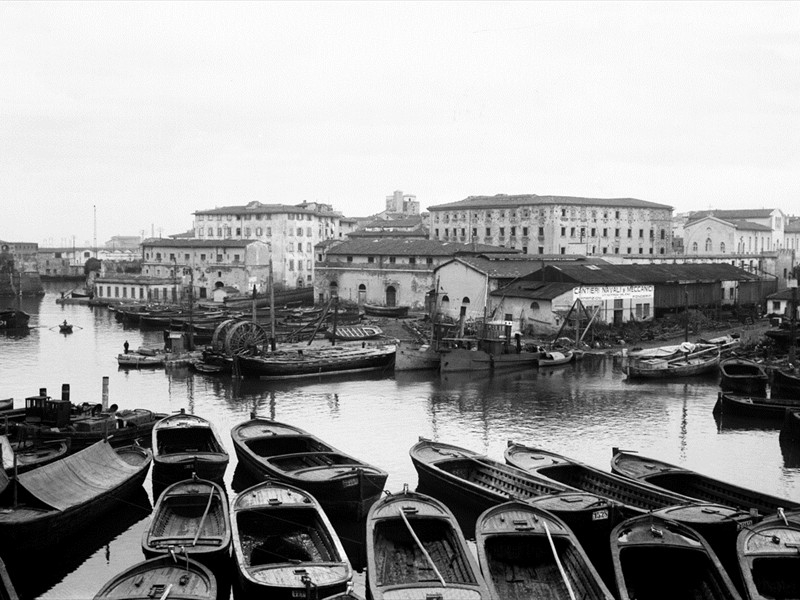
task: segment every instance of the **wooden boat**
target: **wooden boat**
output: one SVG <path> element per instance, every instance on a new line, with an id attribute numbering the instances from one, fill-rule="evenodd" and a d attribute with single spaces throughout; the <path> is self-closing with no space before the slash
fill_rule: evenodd
<path id="1" fill-rule="evenodd" d="M 366 545 L 367 549 L 367 582 L 368 596 L 373 600 L 385 600 L 405 598 L 436 598 L 442 600 L 470 599 L 477 600 L 493 598 L 455 518 L 444 504 L 429 496 L 409 491 L 406 484 L 402 493 L 386 496 L 372 506 L 367 517 Z"/>
<path id="2" fill-rule="evenodd" d="M 11 308 L 0 310 L 0 330 L 6 330 L 27 329 L 30 319 L 30 315 L 24 311 Z"/>
<path id="3" fill-rule="evenodd" d="M 22 473 L 61 459 L 67 455 L 70 449 L 70 443 L 64 439 L 58 440 L 42 441 L 31 439 L 13 442 L 9 440 L 8 436 L 0 435 L 0 462 L 7 474 Z"/>
<path id="4" fill-rule="evenodd" d="M 73 332 L 73 325 L 71 324 L 63 323 L 59 325 L 59 332 L 64 334 L 68 334 Z"/>
<path id="5" fill-rule="evenodd" d="M 190 478 L 194 474 L 200 478 L 218 482 L 222 480 L 229 461 L 229 456 L 216 429 L 210 421 L 196 415 L 188 414 L 182 408 L 179 413 L 168 416 L 157 422 L 152 429 L 153 471 L 153 479 L 162 485 Z"/>
<path id="6" fill-rule="evenodd" d="M 300 488 L 276 481 L 268 480 L 242 491 L 231 501 L 231 518 L 234 554 L 240 586 L 246 596 L 285 600 L 296 598 L 313 599 L 347 592 L 352 580 L 352 570 L 343 546 L 324 511 L 315 497 Z"/>
<path id="7" fill-rule="evenodd" d="M 192 361 L 191 366 L 193 370 L 199 373 L 213 375 L 219 374 L 225 372 L 225 367 L 221 364 L 214 364 L 206 362 L 202 360 L 197 360 L 193 362 Z"/>
<path id="8" fill-rule="evenodd" d="M 769 380 L 768 374 L 763 366 L 753 361 L 739 358 L 728 358 L 721 361 L 719 365 L 721 376 L 720 387 L 725 391 L 756 396 L 766 396 L 766 391 Z"/>
<path id="9" fill-rule="evenodd" d="M 572 362 L 575 357 L 573 350 L 566 350 L 565 352 L 553 351 L 544 351 L 538 360 L 538 365 L 541 367 L 550 367 L 564 365 Z"/>
<path id="10" fill-rule="evenodd" d="M 757 397 L 745 395 L 741 395 L 725 392 L 719 392 L 717 401 L 712 412 L 716 414 L 762 419 L 782 420 L 787 409 L 800 409 L 800 399 L 779 399 L 772 397 Z"/>
<path id="11" fill-rule="evenodd" d="M 218 483 L 194 477 L 168 485 L 158 498 L 150 522 L 142 537 L 142 548 L 146 557 L 151 558 L 176 552 L 186 553 L 190 557 L 212 568 L 223 565 L 230 556 L 231 534 L 228 500 L 224 490 Z"/>
<path id="12" fill-rule="evenodd" d="M 784 416 L 784 420 L 781 426 L 779 437 L 781 444 L 791 444 L 800 446 L 800 407 L 793 409 L 786 409 Z"/>
<path id="13" fill-rule="evenodd" d="M 5 565 L 0 557 L 0 600 L 20 600 L 17 594 Z"/>
<path id="14" fill-rule="evenodd" d="M 572 531 L 561 519 L 544 510 L 519 501 L 512 501 L 488 509 L 478 518 L 476 526 L 476 543 L 479 564 L 493 599 L 508 600 L 528 598 L 607 600 L 614 598 Z"/>
<path id="15" fill-rule="evenodd" d="M 720 350 L 721 357 L 727 357 L 732 355 L 734 351 L 740 347 L 741 343 L 741 336 L 735 334 L 733 335 L 725 335 L 712 338 L 700 338 L 697 343 L 703 345 L 716 345 Z"/>
<path id="16" fill-rule="evenodd" d="M 421 343 L 409 340 L 399 340 L 396 345 L 396 352 L 394 366 L 394 371 L 423 370 L 430 370 L 439 369 L 441 355 L 432 344 L 425 343 Z"/>
<path id="17" fill-rule="evenodd" d="M 800 400 L 800 374 L 796 369 L 784 368 L 778 369 L 772 371 L 772 376 L 771 395 L 778 398 L 783 398 Z"/>
<path id="18" fill-rule="evenodd" d="M 151 355 L 141 354 L 137 352 L 131 352 L 127 353 L 122 353 L 118 354 L 117 360 L 120 367 L 128 368 L 133 367 L 137 368 L 160 367 L 164 366 L 166 358 L 164 354 L 158 355 Z"/>
<path id="19" fill-rule="evenodd" d="M 675 358 L 647 358 L 635 360 L 629 360 L 624 369 L 628 378 L 665 379 L 703 375 L 717 372 L 720 359 L 719 348 L 713 347 L 694 352 Z"/>
<path id="20" fill-rule="evenodd" d="M 779 508 L 790 509 L 800 508 L 800 503 L 746 488 L 710 477 L 682 467 L 614 448 L 611 464 L 612 472 L 674 492 L 704 501 L 716 503 L 747 511 L 754 509 L 762 515 L 774 514 Z"/>
<path id="21" fill-rule="evenodd" d="M 740 570 L 745 589 L 750 600 L 766 600 L 800 598 L 800 578 L 797 571 L 800 566 L 800 512 L 792 511 L 772 516 L 751 527 L 740 532 L 737 541 L 736 547 Z"/>
<path id="22" fill-rule="evenodd" d="M 108 411 L 103 411 L 100 405 L 91 406 L 87 408 L 71 405 L 69 401 L 59 400 L 44 396 L 26 397 L 25 418 L 17 427 L 24 429 L 26 437 L 35 438 L 43 442 L 55 440 L 68 440 L 71 452 L 85 448 L 103 439 L 108 439 L 113 447 L 130 444 L 139 439 L 150 439 L 153 425 L 168 415 L 141 408 L 117 410 L 114 404 Z"/>
<path id="23" fill-rule="evenodd" d="M 6 398 L 4 399 L 0 399 L 0 414 L 5 411 L 12 410 L 14 407 L 14 398 Z"/>
<path id="24" fill-rule="evenodd" d="M 382 493 L 388 475 L 385 471 L 344 453 L 298 427 L 262 418 L 254 418 L 231 428 L 231 435 L 239 464 L 245 471 L 258 478 L 268 477 L 302 488 L 318 498 L 327 512 L 362 517 Z"/>
<path id="25" fill-rule="evenodd" d="M 401 318 L 407 317 L 410 306 L 384 306 L 372 304 L 362 304 L 363 308 L 366 315 L 378 317 Z"/>
<path id="26" fill-rule="evenodd" d="M 17 502 L 0 507 L 0 551 L 24 552 L 55 544 L 69 538 L 91 523 L 98 516 L 114 508 L 143 483 L 152 461 L 152 452 L 136 445 L 114 449 L 108 442 L 100 441 L 85 449 L 60 460 L 19 475 L 11 482 L 3 471 L 0 475 L 0 493 L 6 486 L 16 486 Z"/>
<path id="27" fill-rule="evenodd" d="M 378 338 L 383 334 L 383 330 L 379 327 L 375 326 L 361 325 L 356 326 L 337 326 L 335 333 L 332 329 L 327 329 L 324 334 L 325 337 L 331 339 L 335 337 L 335 339 L 345 341 L 359 341 Z"/>
<path id="28" fill-rule="evenodd" d="M 244 375 L 270 380 L 309 377 L 387 369 L 392 368 L 396 350 L 395 344 L 384 344 L 376 346 L 334 346 L 315 348 L 280 350 L 256 356 L 237 356 L 240 372 Z"/>
<path id="29" fill-rule="evenodd" d="M 213 573 L 204 565 L 185 557 L 162 556 L 144 561 L 130 567 L 107 582 L 94 596 L 94 600 L 179 600 L 217 600 L 217 582 Z"/>
<path id="30" fill-rule="evenodd" d="M 540 347 L 534 347 L 528 348 L 515 344 L 511 336 L 511 327 L 506 321 L 483 323 L 479 328 L 474 342 L 466 340 L 449 340 L 454 346 L 440 348 L 441 355 L 440 366 L 440 372 L 494 370 L 509 368 L 533 368 L 539 364 L 539 359 L 544 355 Z"/>
<path id="31" fill-rule="evenodd" d="M 700 600 L 741 600 L 741 596 L 713 550 L 703 538 L 691 528 L 676 522 L 650 515 L 642 515 L 626 520 L 615 527 L 611 536 L 612 557 L 619 600 L 645 600 L 689 598 Z M 665 573 L 665 566 L 671 574 Z"/>
<path id="32" fill-rule="evenodd" d="M 508 464 L 556 484 L 596 494 L 623 504 L 632 516 L 671 506 L 692 503 L 694 499 L 681 494 L 660 489 L 613 473 L 609 473 L 549 451 L 531 447 L 509 441 L 503 457 Z"/>

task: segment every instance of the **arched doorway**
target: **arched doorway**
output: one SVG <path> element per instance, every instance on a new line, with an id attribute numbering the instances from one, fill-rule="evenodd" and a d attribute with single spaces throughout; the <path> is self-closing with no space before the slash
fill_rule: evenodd
<path id="1" fill-rule="evenodd" d="M 329 285 L 329 294 L 330 298 L 338 297 L 338 283 L 335 281 L 331 281 Z"/>
<path id="2" fill-rule="evenodd" d="M 388 286 L 385 291 L 386 305 L 390 307 L 396 306 L 397 298 L 397 294 L 396 289 L 392 286 Z"/>
<path id="3" fill-rule="evenodd" d="M 366 302 L 366 288 L 365 284 L 360 284 L 358 288 L 358 304 L 362 304 Z"/>

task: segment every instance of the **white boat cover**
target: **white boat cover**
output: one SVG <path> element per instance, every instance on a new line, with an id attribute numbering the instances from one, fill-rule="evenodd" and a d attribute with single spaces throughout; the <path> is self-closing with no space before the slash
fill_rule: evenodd
<path id="1" fill-rule="evenodd" d="M 84 503 L 104 493 L 117 487 L 138 473 L 142 467 L 132 465 L 122 459 L 108 442 L 102 440 L 85 449 L 57 461 L 18 476 L 19 484 L 41 501 L 55 509 L 62 510 Z"/>
<path id="2" fill-rule="evenodd" d="M 0 456 L 2 456 L 2 464 L 0 470 L 10 469 L 13 468 L 14 456 L 14 451 L 6 435 L 0 435 Z M 2 483 L 3 479 L 0 476 L 0 493 L 4 487 Z"/>

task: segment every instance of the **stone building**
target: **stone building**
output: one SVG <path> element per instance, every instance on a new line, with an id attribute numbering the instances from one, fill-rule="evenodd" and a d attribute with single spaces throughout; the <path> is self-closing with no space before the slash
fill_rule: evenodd
<path id="1" fill-rule="evenodd" d="M 672 207 L 631 198 L 586 198 L 561 196 L 501 195 L 492 196 L 472 196 L 457 202 L 429 207 L 431 239 L 466 243 L 473 242 L 496 245 L 518 250 L 525 254 L 575 254 L 591 256 L 618 255 L 656 255 L 670 253 L 672 245 Z"/>
<path id="2" fill-rule="evenodd" d="M 684 252 L 691 255 L 726 254 L 757 254 L 762 252 L 778 250 L 784 248 L 784 230 L 786 218 L 780 209 L 746 209 L 744 210 L 716 210 L 698 211 L 691 213 L 684 227 Z"/>

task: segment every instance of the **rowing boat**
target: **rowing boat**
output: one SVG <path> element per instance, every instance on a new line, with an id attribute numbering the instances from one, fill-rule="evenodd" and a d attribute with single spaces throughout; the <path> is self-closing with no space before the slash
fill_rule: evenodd
<path id="1" fill-rule="evenodd" d="M 800 598 L 800 578 L 797 573 L 800 566 L 800 512 L 793 511 L 775 515 L 764 520 L 750 528 L 742 530 L 739 534 L 736 546 L 740 569 L 745 588 L 750 600 L 766 600 Z"/>

